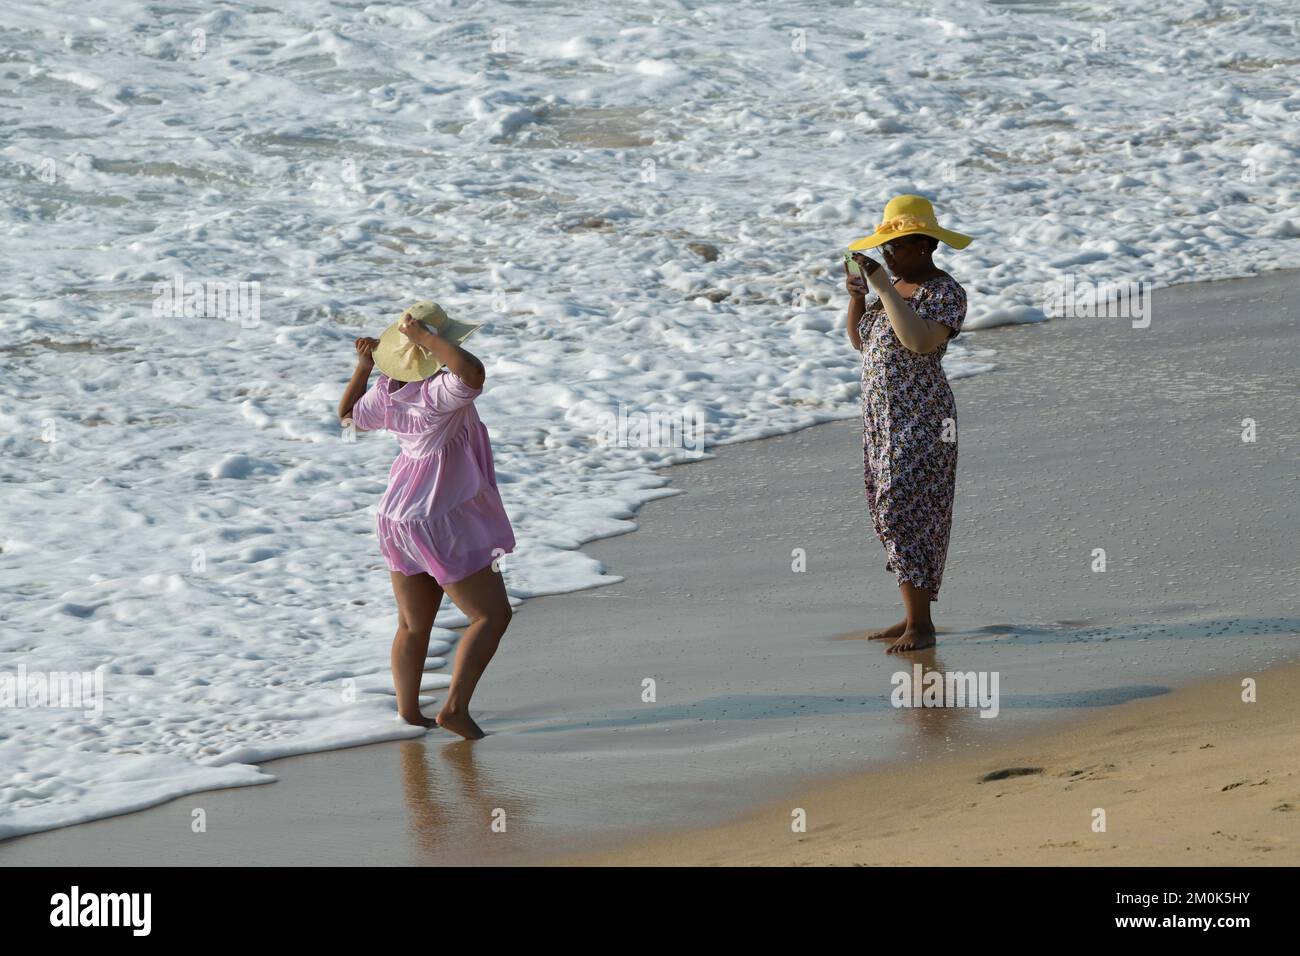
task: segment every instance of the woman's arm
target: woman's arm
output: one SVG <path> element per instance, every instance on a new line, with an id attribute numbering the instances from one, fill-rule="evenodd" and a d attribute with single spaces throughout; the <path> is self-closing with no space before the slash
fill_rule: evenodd
<path id="1" fill-rule="evenodd" d="M 897 291 L 889 280 L 887 271 L 877 264 L 877 268 L 868 272 L 867 281 L 879 294 L 896 336 L 900 343 L 910 350 L 919 354 L 928 354 L 936 349 L 951 336 L 952 329 L 944 324 L 919 316 L 903 296 Z"/>
<path id="2" fill-rule="evenodd" d="M 847 318 L 847 332 L 849 340 L 855 350 L 861 351 L 862 345 L 858 327 L 865 308 L 865 297 L 867 286 L 864 279 L 850 273 L 847 262 L 844 267 L 846 275 L 846 288 L 850 297 Z"/>
<path id="3" fill-rule="evenodd" d="M 473 389 L 481 389 L 485 381 L 485 370 L 480 360 L 475 356 L 455 343 L 432 332 L 408 315 L 403 317 L 399 330 L 410 339 L 424 348 L 445 365 L 449 370 Z"/>
<path id="4" fill-rule="evenodd" d="M 378 339 L 362 337 L 355 340 L 354 344 L 358 357 L 358 363 L 341 399 L 338 408 L 338 415 L 341 423 L 347 421 L 355 404 L 365 394 L 370 373 L 373 368 L 372 350 L 378 343 Z"/>

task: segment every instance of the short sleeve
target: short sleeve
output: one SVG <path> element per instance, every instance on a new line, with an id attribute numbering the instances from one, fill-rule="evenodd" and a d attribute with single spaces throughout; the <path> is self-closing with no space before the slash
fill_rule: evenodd
<path id="1" fill-rule="evenodd" d="M 422 399 L 427 409 L 438 414 L 445 414 L 469 404 L 481 393 L 482 388 L 472 388 L 448 369 L 445 368 L 425 381 L 421 390 Z"/>
<path id="2" fill-rule="evenodd" d="M 930 287 L 914 308 L 918 316 L 938 322 L 951 328 L 949 340 L 960 332 L 966 316 L 967 306 L 967 299 L 965 291 L 961 285 L 954 280 L 947 280 Z"/>
<path id="3" fill-rule="evenodd" d="M 386 400 L 389 380 L 387 376 L 381 374 L 377 382 L 368 389 L 352 408 L 350 416 L 357 430 L 364 431 L 377 430 L 384 427 Z"/>

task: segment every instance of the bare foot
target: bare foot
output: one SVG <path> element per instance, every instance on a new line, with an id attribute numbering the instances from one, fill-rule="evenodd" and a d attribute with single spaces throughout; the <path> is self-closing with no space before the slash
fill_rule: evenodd
<path id="1" fill-rule="evenodd" d="M 900 653 L 926 649 L 936 645 L 936 632 L 932 624 L 928 627 L 918 626 L 905 630 L 899 638 L 887 649 L 886 653 Z"/>
<path id="2" fill-rule="evenodd" d="M 894 639 L 899 637 L 905 632 L 907 624 L 906 619 L 886 628 L 869 631 L 865 633 L 864 638 L 870 640 Z"/>
<path id="3" fill-rule="evenodd" d="M 402 719 L 410 724 L 427 728 L 431 728 L 438 725 L 434 719 L 425 716 L 418 709 L 412 714 L 401 714 Z"/>
<path id="4" fill-rule="evenodd" d="M 437 725 L 459 735 L 468 740 L 482 739 L 486 735 L 470 716 L 467 712 L 453 711 L 445 709 L 438 714 Z"/>

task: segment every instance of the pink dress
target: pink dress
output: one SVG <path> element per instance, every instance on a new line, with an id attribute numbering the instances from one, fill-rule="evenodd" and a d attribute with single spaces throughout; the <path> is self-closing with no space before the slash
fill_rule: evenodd
<path id="1" fill-rule="evenodd" d="M 515 538 L 498 491 L 488 431 L 477 415 L 473 401 L 481 393 L 445 368 L 433 376 L 389 391 L 390 378 L 383 374 L 353 407 L 351 416 L 358 430 L 386 429 L 396 436 L 401 450 L 390 471 L 388 488 L 378 504 L 377 528 L 381 552 L 389 568 L 407 576 L 427 571 L 440 585 L 461 581 L 515 548 Z"/>

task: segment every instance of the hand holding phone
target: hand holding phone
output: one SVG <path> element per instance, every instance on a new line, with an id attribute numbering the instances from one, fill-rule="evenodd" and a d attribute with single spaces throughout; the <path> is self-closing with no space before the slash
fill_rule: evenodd
<path id="1" fill-rule="evenodd" d="M 844 262 L 846 274 L 846 288 L 850 295 L 857 297 L 865 296 L 870 289 L 866 277 L 866 271 L 853 253 L 844 252 Z"/>

